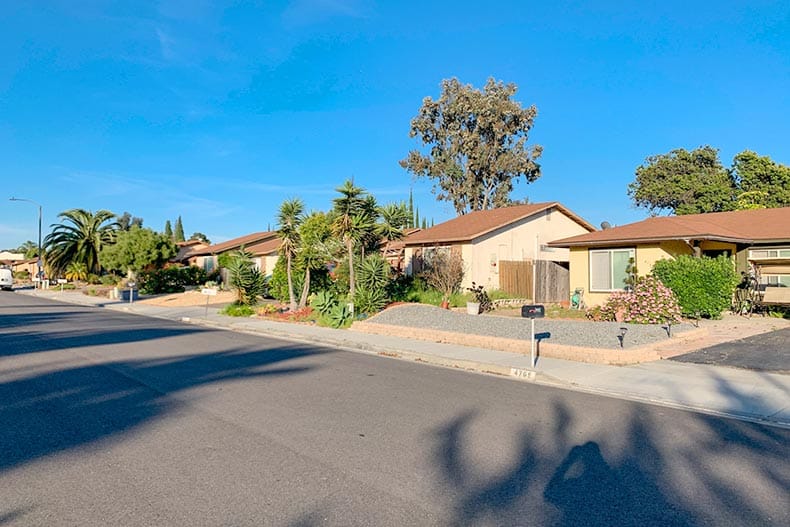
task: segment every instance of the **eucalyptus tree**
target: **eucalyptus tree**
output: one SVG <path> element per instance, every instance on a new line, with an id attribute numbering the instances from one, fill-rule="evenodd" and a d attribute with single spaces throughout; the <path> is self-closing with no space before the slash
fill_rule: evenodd
<path id="1" fill-rule="evenodd" d="M 303 218 L 304 208 L 303 202 L 297 198 L 283 201 L 277 215 L 278 227 L 277 234 L 281 241 L 280 254 L 286 258 L 286 268 L 290 306 L 291 311 L 297 310 L 297 301 L 293 286 L 292 267 L 294 258 L 297 256 L 300 246 L 300 241 L 299 226 Z"/>
<path id="2" fill-rule="evenodd" d="M 540 177 L 540 167 L 537 161 L 542 152 L 542 146 L 526 144 L 537 113 L 535 106 L 524 108 L 513 97 L 517 91 L 516 84 L 508 84 L 489 78 L 482 91 L 453 79 L 442 81 L 441 96 L 436 100 L 426 96 L 417 116 L 411 120 L 410 137 L 419 139 L 424 149 L 410 151 L 407 157 L 400 162 L 401 166 L 417 176 L 432 180 L 437 199 L 451 202 L 458 214 L 506 206 L 516 181 L 523 179 L 530 183 Z M 421 226 L 416 219 L 414 227 Z"/>
<path id="3" fill-rule="evenodd" d="M 333 255 L 340 247 L 332 237 L 332 229 L 330 216 L 326 213 L 314 211 L 306 215 L 299 226 L 300 248 L 298 255 L 299 266 L 304 268 L 304 276 L 303 285 L 298 308 L 302 309 L 306 306 L 310 290 L 312 273 L 326 267 L 327 262 L 331 260 Z"/>
<path id="4" fill-rule="evenodd" d="M 100 210 L 95 213 L 84 209 L 72 209 L 60 213 L 61 223 L 51 225 L 54 230 L 43 240 L 46 251 L 47 264 L 51 272 L 59 274 L 72 262 L 84 263 L 90 273 L 96 273 L 100 272 L 99 254 L 104 246 L 114 243 L 118 226 L 116 215 L 107 210 Z"/>

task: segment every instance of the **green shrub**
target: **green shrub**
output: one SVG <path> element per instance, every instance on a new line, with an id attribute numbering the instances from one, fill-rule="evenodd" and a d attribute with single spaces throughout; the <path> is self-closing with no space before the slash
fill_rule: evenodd
<path id="1" fill-rule="evenodd" d="M 101 279 L 98 275 L 91 273 L 87 275 L 86 280 L 88 284 L 95 285 L 100 285 L 101 283 Z"/>
<path id="2" fill-rule="evenodd" d="M 421 286 L 418 279 L 404 274 L 397 274 L 387 285 L 387 293 L 392 301 L 407 301 L 408 296 L 417 288 Z"/>
<path id="3" fill-rule="evenodd" d="M 29 280 L 31 276 L 29 271 L 27 270 L 21 270 L 23 271 L 19 271 L 13 272 L 13 278 L 19 280 Z"/>
<path id="4" fill-rule="evenodd" d="M 634 278 L 632 292 L 620 291 L 612 293 L 607 301 L 601 308 L 599 312 L 601 320 L 615 321 L 619 312 L 623 316 L 622 321 L 639 324 L 659 324 L 671 322 L 679 322 L 681 311 L 674 293 L 654 276 Z"/>
<path id="5" fill-rule="evenodd" d="M 281 302 L 289 302 L 290 298 L 288 290 L 288 286 L 286 264 L 286 258 L 280 257 L 277 261 L 268 282 L 268 294 L 273 298 Z M 304 268 L 295 261 L 292 264 L 292 277 L 294 292 L 298 300 L 304 281 Z M 311 286 L 312 284 L 312 275 L 311 277 Z"/>
<path id="6" fill-rule="evenodd" d="M 244 304 L 233 303 L 228 305 L 220 311 L 220 313 L 228 316 L 237 317 L 249 317 L 256 314 L 256 310 L 252 306 Z"/>
<path id="7" fill-rule="evenodd" d="M 58 287 L 59 288 L 62 290 L 72 290 L 76 289 L 76 286 L 72 283 L 67 283 L 65 284 L 59 284 Z"/>
<path id="8" fill-rule="evenodd" d="M 673 260 L 660 260 L 653 266 L 653 273 L 660 281 L 674 292 L 678 300 L 683 315 L 690 317 L 702 316 L 709 318 L 719 318 L 722 312 L 731 307 L 733 293 L 739 280 L 732 260 L 724 255 L 716 258 L 703 257 L 699 258 L 683 255 Z"/>
<path id="9" fill-rule="evenodd" d="M 206 280 L 206 274 L 203 269 L 195 266 L 189 266 L 185 267 L 171 267 L 163 269 L 157 269 L 138 273 L 137 280 L 138 286 L 142 294 L 162 294 L 183 292 L 186 285 L 202 285 Z"/>
<path id="10" fill-rule="evenodd" d="M 119 282 L 119 278 L 115 275 L 111 274 L 107 274 L 100 277 L 100 281 L 102 285 L 115 285 Z"/>

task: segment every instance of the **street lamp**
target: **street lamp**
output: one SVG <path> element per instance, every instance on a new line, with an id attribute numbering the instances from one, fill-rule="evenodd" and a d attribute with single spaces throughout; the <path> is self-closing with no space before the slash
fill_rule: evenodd
<path id="1" fill-rule="evenodd" d="M 9 201 L 19 201 L 28 202 L 38 206 L 38 212 L 39 210 L 38 219 L 38 258 L 37 263 L 38 271 L 37 276 L 39 284 L 41 284 L 43 272 L 42 274 L 42 205 L 30 199 L 22 198 L 11 197 Z"/>

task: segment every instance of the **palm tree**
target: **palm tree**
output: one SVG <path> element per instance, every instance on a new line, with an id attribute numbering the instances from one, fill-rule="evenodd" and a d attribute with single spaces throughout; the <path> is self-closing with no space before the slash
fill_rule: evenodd
<path id="1" fill-rule="evenodd" d="M 36 243 L 32 241 L 28 240 L 21 245 L 15 252 L 24 254 L 25 259 L 29 259 L 34 258 L 38 256 L 38 247 Z"/>
<path id="2" fill-rule="evenodd" d="M 353 299 L 355 292 L 355 278 L 353 257 L 355 242 L 371 223 L 369 215 L 366 209 L 366 193 L 362 188 L 355 186 L 351 180 L 346 180 L 342 186 L 335 190 L 342 195 L 333 200 L 333 209 L 336 214 L 336 218 L 333 224 L 333 231 L 341 239 L 346 247 L 349 263 L 349 283 L 350 295 Z"/>
<path id="3" fill-rule="evenodd" d="M 63 221 L 58 224 L 52 224 L 53 230 L 44 240 L 49 268 L 56 273 L 62 272 L 71 262 L 84 263 L 89 273 L 98 273 L 101 269 L 98 256 L 103 246 L 114 242 L 118 225 L 115 214 L 107 210 L 100 210 L 95 213 L 82 209 L 73 209 L 63 212 L 58 215 Z"/>
<path id="4" fill-rule="evenodd" d="M 298 253 L 300 246 L 299 225 L 301 222 L 304 209 L 304 204 L 299 198 L 283 201 L 280 207 L 277 218 L 279 227 L 277 233 L 281 241 L 280 253 L 286 257 L 286 268 L 291 312 L 297 310 L 297 302 L 293 287 L 292 270 L 292 263 L 294 258 Z"/>

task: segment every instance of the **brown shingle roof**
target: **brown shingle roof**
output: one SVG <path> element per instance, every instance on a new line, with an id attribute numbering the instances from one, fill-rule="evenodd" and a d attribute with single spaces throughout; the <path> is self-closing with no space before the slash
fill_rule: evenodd
<path id="1" fill-rule="evenodd" d="M 594 231 L 595 227 L 557 202 L 548 202 L 546 203 L 528 204 L 469 213 L 415 233 L 405 239 L 405 245 L 444 243 L 469 241 L 501 228 L 549 209 L 554 208 L 562 212 L 577 223 L 590 231 Z"/>
<path id="2" fill-rule="evenodd" d="M 189 257 L 215 254 L 219 254 L 229 250 L 237 249 L 243 245 L 245 248 L 265 240 L 276 237 L 276 231 L 264 231 L 250 234 L 206 247 L 197 249 L 188 253 Z"/>
<path id="3" fill-rule="evenodd" d="M 790 240 L 790 206 L 785 208 L 763 209 L 662 217 L 654 217 L 638 222 L 555 241 L 548 245 L 563 247 L 618 244 L 623 243 L 660 241 L 685 239 L 690 240 L 708 240 L 750 243 L 760 241 L 765 242 Z"/>
<path id="4" fill-rule="evenodd" d="M 281 245 L 281 239 L 276 236 L 275 237 L 253 244 L 245 246 L 245 250 L 251 253 L 255 256 L 269 255 L 278 252 Z"/>

